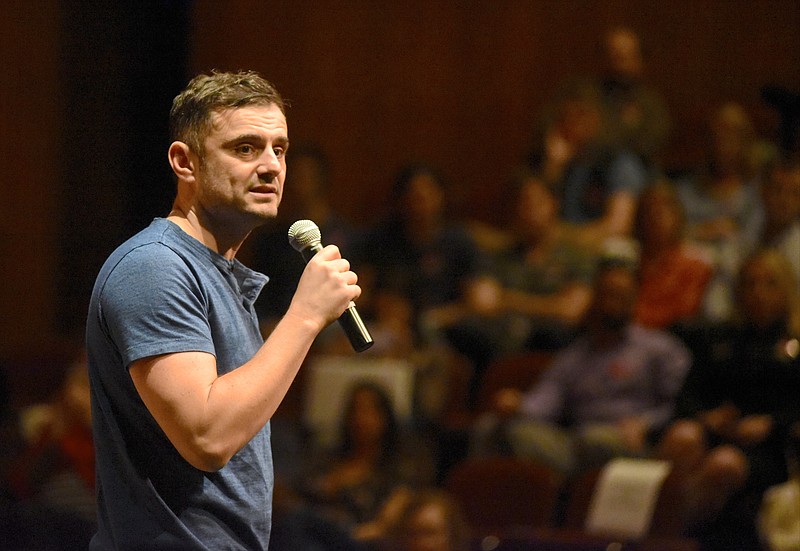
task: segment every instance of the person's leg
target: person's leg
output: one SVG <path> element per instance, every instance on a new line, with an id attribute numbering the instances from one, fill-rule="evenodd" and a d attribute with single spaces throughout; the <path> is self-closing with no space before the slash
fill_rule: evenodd
<path id="1" fill-rule="evenodd" d="M 486 413 L 479 416 L 476 420 L 473 426 L 470 438 L 470 448 L 469 452 L 471 456 L 479 457 L 483 457 L 495 455 L 505 455 L 511 453 L 508 440 L 506 428 L 503 421 L 496 415 L 492 413 Z"/>
<path id="2" fill-rule="evenodd" d="M 677 472 L 680 476 L 685 478 L 698 470 L 707 452 L 707 446 L 704 429 L 698 421 L 688 420 L 677 420 L 667 428 L 656 447 L 655 453 L 658 458 L 670 461 L 673 466 L 673 471 Z"/>
<path id="3" fill-rule="evenodd" d="M 694 477 L 691 498 L 689 503 L 694 506 L 694 517 L 707 517 L 714 516 L 722 510 L 730 497 L 743 488 L 747 480 L 749 469 L 748 461 L 744 454 L 735 446 L 723 445 L 711 450 Z"/>
<path id="4" fill-rule="evenodd" d="M 561 427 L 554 424 L 528 420 L 522 420 L 509 423 L 507 431 L 510 448 L 515 456 L 533 459 L 551 467 L 567 476 L 572 474 L 576 465 L 576 451 L 572 436 L 570 432 Z"/>
<path id="5" fill-rule="evenodd" d="M 584 426 L 577 432 L 576 443 L 577 463 L 576 467 L 580 472 L 601 467 L 610 460 L 617 457 L 628 457 L 641 455 L 630 450 L 616 425 L 607 423 L 598 423 Z"/>
<path id="6" fill-rule="evenodd" d="M 656 448 L 657 457 L 671 461 L 674 471 L 683 481 L 685 498 L 686 522 L 689 527 L 703 525 L 714 519 L 724 509 L 730 498 L 744 487 L 749 474 L 749 463 L 743 452 L 734 446 L 720 445 L 708 451 L 705 431 L 699 422 L 692 420 L 679 420 L 669 427 Z"/>

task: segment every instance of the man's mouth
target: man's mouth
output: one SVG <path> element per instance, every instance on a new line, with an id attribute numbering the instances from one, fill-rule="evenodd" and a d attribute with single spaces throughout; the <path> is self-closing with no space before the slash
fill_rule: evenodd
<path id="1" fill-rule="evenodd" d="M 259 185 L 249 189 L 250 193 L 260 195 L 277 194 L 277 187 L 270 185 Z"/>

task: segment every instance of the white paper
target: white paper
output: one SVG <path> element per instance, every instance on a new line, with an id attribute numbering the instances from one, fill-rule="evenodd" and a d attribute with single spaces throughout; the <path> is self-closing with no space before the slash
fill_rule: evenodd
<path id="1" fill-rule="evenodd" d="M 605 466 L 595 487 L 586 522 L 586 530 L 592 533 L 635 539 L 645 536 L 649 529 L 653 513 L 663 481 L 670 472 L 671 464 L 666 461 L 632 458 L 619 458 L 611 461 Z"/>

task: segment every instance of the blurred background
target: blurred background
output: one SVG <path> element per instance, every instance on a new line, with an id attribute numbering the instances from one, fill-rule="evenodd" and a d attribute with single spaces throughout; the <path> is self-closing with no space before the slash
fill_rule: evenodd
<path id="1" fill-rule="evenodd" d="M 664 94 L 673 123 L 662 164 L 667 171 L 688 170 L 701 162 L 707 116 L 712 107 L 730 99 L 747 107 L 759 135 L 777 141 L 782 115 L 763 96 L 764 86 L 800 91 L 800 2 L 793 0 L 550 0 L 477 2 L 458 0 L 389 2 L 302 0 L 277 4 L 263 1 L 167 0 L 144 2 L 109 2 L 97 0 L 7 0 L 0 7 L 0 58 L 2 62 L 0 129 L 3 164 L 0 209 L 1 317 L 0 360 L 26 370 L 10 370 L 15 399 L 26 403 L 47 394 L 47 357 L 54 357 L 82 331 L 88 297 L 96 273 L 107 254 L 125 238 L 169 210 L 175 185 L 166 162 L 168 109 L 175 94 L 198 71 L 255 69 L 272 81 L 290 102 L 288 118 L 292 142 L 320 144 L 331 159 L 331 202 L 356 225 L 369 226 L 384 206 L 397 167 L 409 159 L 424 159 L 440 167 L 452 186 L 452 199 L 460 215 L 492 224 L 503 219 L 504 181 L 528 151 L 538 117 L 559 84 L 572 75 L 596 73 L 601 62 L 600 40 L 607 27 L 624 24 L 639 32 L 646 57 L 646 79 Z"/>

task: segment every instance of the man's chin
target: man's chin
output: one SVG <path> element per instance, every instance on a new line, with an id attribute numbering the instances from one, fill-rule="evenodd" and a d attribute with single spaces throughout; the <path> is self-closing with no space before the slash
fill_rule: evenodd
<path id="1" fill-rule="evenodd" d="M 268 205 L 257 205 L 247 210 L 254 218 L 262 221 L 262 223 L 273 219 L 277 217 L 278 213 L 278 206 L 275 204 Z"/>

